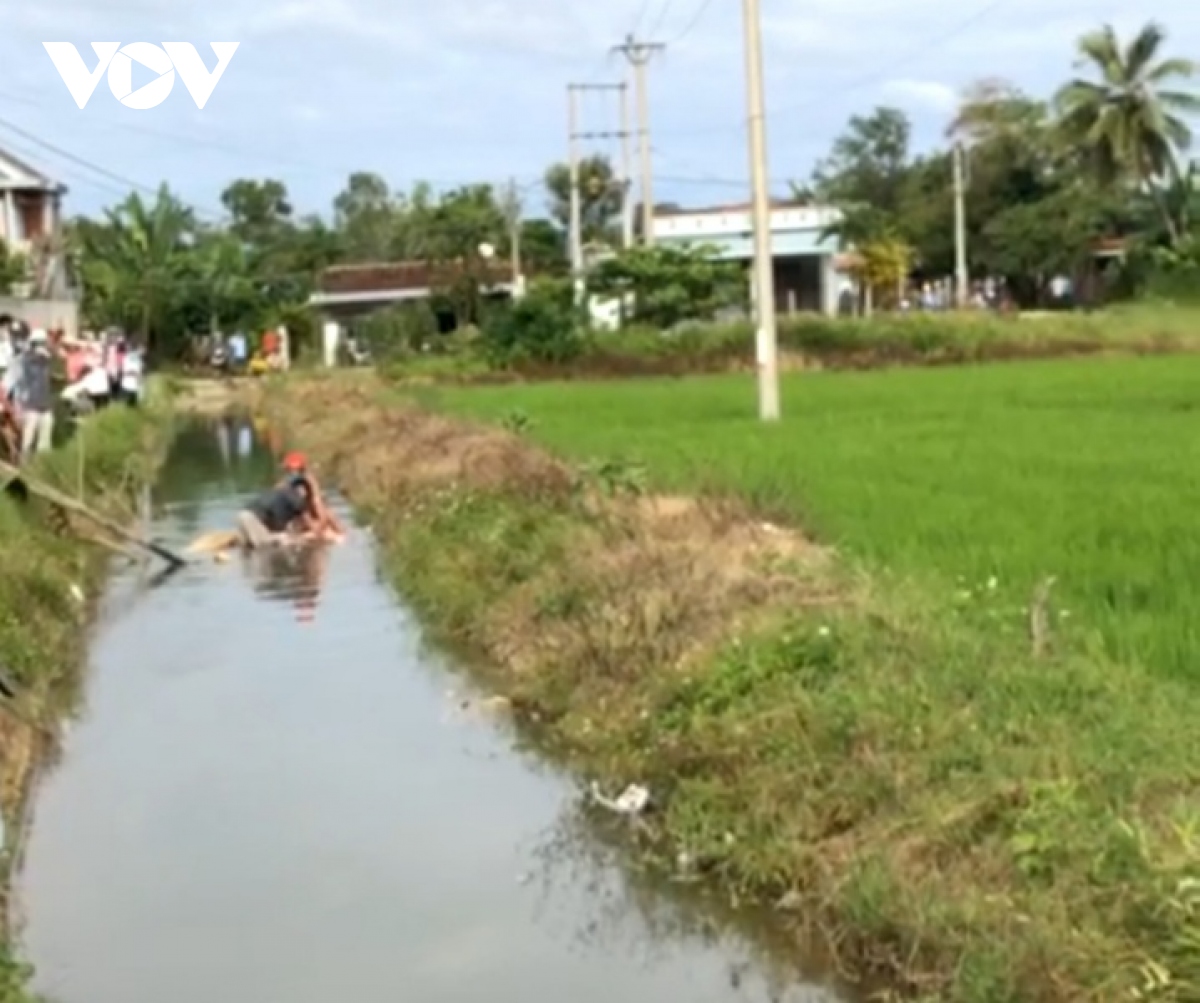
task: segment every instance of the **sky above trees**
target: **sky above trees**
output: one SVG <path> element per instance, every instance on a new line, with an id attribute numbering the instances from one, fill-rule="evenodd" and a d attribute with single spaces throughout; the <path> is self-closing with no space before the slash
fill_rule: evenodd
<path id="1" fill-rule="evenodd" d="M 546 164 L 563 158 L 567 81 L 615 79 L 621 70 L 606 49 L 636 24 L 672 45 L 651 72 L 657 198 L 686 204 L 740 199 L 746 195 L 740 4 L 730 0 L 704 0 L 444 0 L 436 5 L 409 0 L 213 0 L 197 5 L 167 0 L 3 0 L 5 29 L 0 38 L 0 119 L 153 189 L 163 179 L 197 208 L 220 212 L 219 193 L 232 177 L 284 177 L 298 210 L 327 212 L 351 171 L 375 171 L 401 190 L 420 178 L 442 187 L 514 177 L 528 187 L 533 209 L 543 206 L 540 182 Z M 962 87 L 981 77 L 1003 77 L 1034 94 L 1047 95 L 1070 75 L 1076 37 L 1108 20 L 1125 32 L 1154 17 L 1164 23 L 1176 53 L 1200 51 L 1200 9 L 1177 3 L 1157 10 L 1125 0 L 977 0 L 969 4 L 938 0 L 809 0 L 764 0 L 772 172 L 782 193 L 788 179 L 806 177 L 852 113 L 887 103 L 910 114 L 917 149 L 939 141 Z M 90 40 L 239 40 L 240 50 L 206 108 L 198 111 L 181 85 L 160 108 L 140 113 L 121 108 L 102 84 L 85 111 L 77 110 L 40 43 L 71 40 L 85 52 Z M 91 211 L 125 196 L 129 187 L 96 174 L 0 126 L 0 145 L 37 162 L 72 186 L 72 210 Z M 615 129 L 616 109 L 597 100 L 585 109 L 585 128 Z M 598 143 L 589 152 L 616 152 Z"/>

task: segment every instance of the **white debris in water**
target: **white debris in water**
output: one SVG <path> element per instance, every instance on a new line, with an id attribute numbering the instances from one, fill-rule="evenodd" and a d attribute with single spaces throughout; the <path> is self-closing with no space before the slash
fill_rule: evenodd
<path id="1" fill-rule="evenodd" d="M 69 590 L 71 595 L 78 603 L 82 604 L 86 602 L 86 597 L 81 587 L 75 583 L 71 583 Z"/>
<path id="2" fill-rule="evenodd" d="M 650 799 L 649 791 L 641 785 L 633 784 L 627 786 L 620 796 L 614 800 L 605 797 L 600 790 L 598 785 L 594 781 L 591 785 L 591 795 L 594 801 L 604 807 L 616 813 L 633 816 L 641 813 L 648 806 Z"/>

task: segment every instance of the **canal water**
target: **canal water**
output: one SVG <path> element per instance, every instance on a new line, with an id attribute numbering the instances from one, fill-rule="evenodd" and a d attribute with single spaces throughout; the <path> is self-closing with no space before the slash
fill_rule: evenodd
<path id="1" fill-rule="evenodd" d="M 118 571 L 108 591 L 92 644 L 84 707 L 37 792 L 19 888 L 23 948 L 37 970 L 35 988 L 55 1003 L 395 1003 L 527 1003 L 534 1000 L 609 1003 L 710 1003 L 833 999 L 770 961 L 742 935 L 675 891 L 648 884 L 586 835 L 572 784 L 520 750 L 500 720 L 463 709 L 463 678 L 423 643 L 417 623 L 378 575 L 370 531 L 357 527 L 341 547 L 261 561 L 198 564 L 161 583 L 136 570 Z M 275 477 L 273 457 L 248 424 L 227 421 L 190 427 L 181 435 L 158 490 L 154 532 L 164 541 L 181 546 L 204 531 L 229 527 L 241 502 Z"/>

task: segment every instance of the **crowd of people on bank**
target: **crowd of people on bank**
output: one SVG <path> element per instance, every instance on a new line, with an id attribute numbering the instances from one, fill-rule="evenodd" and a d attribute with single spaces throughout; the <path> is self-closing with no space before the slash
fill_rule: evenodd
<path id="1" fill-rule="evenodd" d="M 136 406 L 142 398 L 145 363 L 144 350 L 118 329 L 72 337 L 61 331 L 30 327 L 26 322 L 9 316 L 0 316 L 0 455 L 12 462 L 25 462 L 36 453 L 52 449 L 56 416 L 60 402 L 76 415 L 86 414 L 117 401 Z M 61 391 L 57 390 L 60 382 L 66 385 Z"/>

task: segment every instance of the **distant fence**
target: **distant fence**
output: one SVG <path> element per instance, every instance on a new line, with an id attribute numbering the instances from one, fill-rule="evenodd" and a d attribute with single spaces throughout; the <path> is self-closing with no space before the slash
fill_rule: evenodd
<path id="1" fill-rule="evenodd" d="M 9 315 L 24 321 L 31 329 L 38 328 L 49 330 L 61 329 L 66 336 L 75 337 L 79 335 L 79 304 L 71 300 L 54 300 L 22 299 L 0 296 L 0 316 Z"/>

